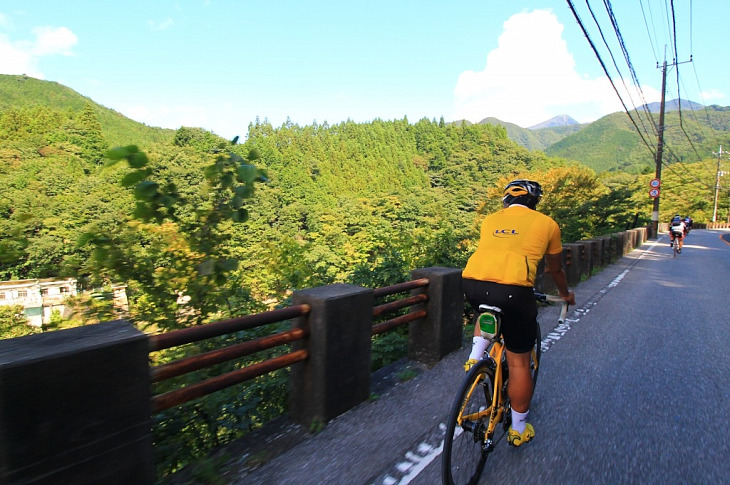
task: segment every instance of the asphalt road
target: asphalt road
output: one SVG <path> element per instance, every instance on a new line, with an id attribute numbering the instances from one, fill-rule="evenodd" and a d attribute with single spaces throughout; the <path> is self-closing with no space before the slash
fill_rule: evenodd
<path id="1" fill-rule="evenodd" d="M 730 440 L 724 435 L 730 426 L 729 335 L 730 244 L 721 238 L 729 230 L 693 230 L 687 237 L 682 254 L 673 259 L 666 234 L 642 246 L 575 288 L 577 304 L 565 325 L 556 329 L 557 309 L 541 309 L 544 355 L 529 421 L 535 426 L 536 438 L 529 444 L 517 449 L 508 447 L 502 438 L 489 458 L 480 483 L 605 484 L 727 483 L 730 472 Z M 232 484 L 408 484 L 429 485 L 441 483 L 441 449 L 445 421 L 463 375 L 461 365 L 469 352 L 466 348 L 453 353 L 437 365 L 410 380 L 393 387 L 375 401 L 365 403 L 330 422 L 322 432 L 308 437 L 253 472 L 242 469 L 227 476 Z"/>

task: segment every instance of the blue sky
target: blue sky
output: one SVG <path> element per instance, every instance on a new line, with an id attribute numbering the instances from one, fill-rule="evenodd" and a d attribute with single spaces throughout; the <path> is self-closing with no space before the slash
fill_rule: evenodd
<path id="1" fill-rule="evenodd" d="M 0 74 L 23 74 L 61 83 L 101 104 L 147 125 L 171 128 L 200 126 L 227 138 L 246 135 L 248 124 L 258 118 L 279 126 L 288 119 L 297 124 L 385 119 L 466 119 L 475 122 L 490 116 L 526 127 L 564 113 L 584 123 L 623 109 L 566 1 L 431 1 L 357 1 L 139 0 L 112 1 L 98 0 L 1 0 L 0 5 Z M 725 0 L 674 0 L 676 24 L 668 22 L 666 0 L 613 0 L 613 11 L 641 89 L 632 88 L 630 72 L 600 0 L 589 2 L 613 53 L 618 71 L 583 0 L 572 1 L 629 109 L 659 99 L 662 63 L 666 44 L 668 62 L 672 63 L 675 31 L 679 65 L 669 70 L 667 99 L 681 97 L 705 104 L 730 105 L 730 66 L 724 53 L 728 44 L 725 25 L 730 17 L 730 3 Z"/>

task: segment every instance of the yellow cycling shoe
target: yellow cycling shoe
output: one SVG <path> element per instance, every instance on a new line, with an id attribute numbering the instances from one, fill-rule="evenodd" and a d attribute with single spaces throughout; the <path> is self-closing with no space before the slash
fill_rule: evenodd
<path id="1" fill-rule="evenodd" d="M 510 426 L 508 433 L 508 443 L 512 446 L 518 447 L 525 443 L 529 442 L 534 438 L 535 434 L 534 428 L 531 424 L 527 423 L 525 429 L 522 433 L 519 433 Z"/>
<path id="2" fill-rule="evenodd" d="M 463 366 L 465 372 L 469 372 L 469 371 L 477 362 L 477 360 L 475 359 L 468 359 Z"/>

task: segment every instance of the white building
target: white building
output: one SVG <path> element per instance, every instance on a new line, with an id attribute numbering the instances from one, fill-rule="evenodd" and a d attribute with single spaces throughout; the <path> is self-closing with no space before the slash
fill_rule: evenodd
<path id="1" fill-rule="evenodd" d="M 67 279 L 37 279 L 6 281 L 0 281 L 0 305 L 20 305 L 24 307 L 24 312 L 30 325 L 38 327 L 50 322 L 52 311 L 57 310 L 64 316 L 66 308 L 63 301 L 68 297 L 77 295 L 77 281 L 74 277 Z"/>

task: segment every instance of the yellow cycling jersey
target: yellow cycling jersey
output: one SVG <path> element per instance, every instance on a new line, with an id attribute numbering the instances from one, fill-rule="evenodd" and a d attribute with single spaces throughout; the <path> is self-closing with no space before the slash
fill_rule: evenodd
<path id="1" fill-rule="evenodd" d="M 461 275 L 465 278 L 522 286 L 533 286 L 539 262 L 547 254 L 559 254 L 562 250 L 560 230 L 556 222 L 550 217 L 524 206 L 513 205 L 486 217 L 481 226 L 480 239 L 477 249 L 469 259 Z"/>

